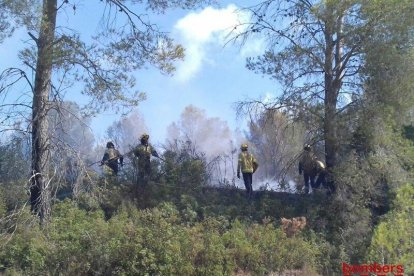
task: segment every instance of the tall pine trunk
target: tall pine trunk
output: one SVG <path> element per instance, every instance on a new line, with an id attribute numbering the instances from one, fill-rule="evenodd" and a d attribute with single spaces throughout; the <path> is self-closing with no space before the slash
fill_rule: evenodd
<path id="1" fill-rule="evenodd" d="M 342 32 L 343 16 L 340 16 L 334 20 L 332 16 L 326 23 L 325 36 L 326 49 L 325 47 L 325 77 L 324 81 L 325 85 L 324 110 L 324 129 L 325 151 L 326 164 L 329 172 L 331 175 L 333 169 L 337 164 L 339 151 L 337 132 L 337 105 L 339 93 L 342 85 L 342 80 L 344 72 L 344 66 L 342 62 L 343 52 L 343 44 Z M 333 177 L 329 177 L 330 186 L 333 186 Z"/>
<path id="2" fill-rule="evenodd" d="M 51 88 L 51 80 L 53 61 L 53 44 L 55 37 L 55 33 L 57 10 L 57 0 L 44 0 L 41 23 L 37 45 L 37 60 L 33 95 L 32 118 L 32 172 L 30 194 L 31 192 L 31 205 L 32 211 L 38 214 L 42 222 L 50 216 L 50 184 L 48 174 L 49 143 L 47 114 L 49 109 L 49 96 Z"/>

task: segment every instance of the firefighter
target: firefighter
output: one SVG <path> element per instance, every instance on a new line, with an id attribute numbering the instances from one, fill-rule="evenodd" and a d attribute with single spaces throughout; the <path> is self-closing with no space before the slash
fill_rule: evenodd
<path id="1" fill-rule="evenodd" d="M 333 184 L 331 182 L 327 181 L 327 170 L 325 165 L 322 161 L 316 160 L 315 159 L 314 172 L 315 176 L 317 176 L 316 182 L 315 183 L 315 187 L 311 187 L 316 189 L 321 186 L 327 190 L 327 194 L 330 195 L 335 192 L 335 188 Z"/>
<path id="2" fill-rule="evenodd" d="M 313 184 L 315 185 L 311 187 L 314 189 L 318 189 L 320 186 L 325 187 L 326 187 L 326 169 L 325 165 L 322 161 L 318 160 L 315 160 L 314 163 L 314 170 L 313 174 L 317 177 L 315 183 Z"/>
<path id="3" fill-rule="evenodd" d="M 240 170 L 242 173 L 244 182 L 246 189 L 247 196 L 250 200 L 253 194 L 252 183 L 252 176 L 258 168 L 258 163 L 252 154 L 248 152 L 248 145 L 246 144 L 242 144 L 241 147 L 241 153 L 239 154 L 238 161 L 237 172 L 237 176 L 240 180 Z"/>
<path id="4" fill-rule="evenodd" d="M 116 150 L 114 145 L 112 142 L 108 142 L 106 146 L 106 149 L 103 157 L 101 163 L 101 165 L 105 165 L 104 169 L 104 171 L 106 167 L 106 173 L 109 175 L 117 175 L 119 170 L 118 164 L 118 160 L 122 168 L 123 164 L 123 156 L 118 152 L 120 151 Z"/>
<path id="5" fill-rule="evenodd" d="M 140 137 L 140 142 L 141 144 L 136 147 L 133 151 L 134 154 L 137 159 L 138 171 L 138 175 L 139 179 L 137 180 L 142 180 L 146 183 L 148 181 L 151 174 L 151 155 L 155 157 L 159 158 L 159 156 L 155 149 L 154 149 L 152 145 L 150 145 L 148 141 L 149 139 L 149 135 L 145 133 Z"/>
<path id="6" fill-rule="evenodd" d="M 304 179 L 305 194 L 309 194 L 309 183 L 313 188 L 315 185 L 315 177 L 316 177 L 314 169 L 315 161 L 316 159 L 313 153 L 309 144 L 305 144 L 303 152 L 301 158 L 299 162 L 299 174 L 303 173 Z"/>

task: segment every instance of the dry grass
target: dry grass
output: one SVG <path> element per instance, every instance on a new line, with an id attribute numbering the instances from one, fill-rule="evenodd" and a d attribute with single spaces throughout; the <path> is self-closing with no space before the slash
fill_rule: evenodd
<path id="1" fill-rule="evenodd" d="M 283 218 L 281 218 L 282 228 L 288 237 L 292 237 L 294 236 L 302 230 L 303 230 L 306 225 L 306 218 L 304 217 L 298 217 L 296 218 L 289 219 Z"/>

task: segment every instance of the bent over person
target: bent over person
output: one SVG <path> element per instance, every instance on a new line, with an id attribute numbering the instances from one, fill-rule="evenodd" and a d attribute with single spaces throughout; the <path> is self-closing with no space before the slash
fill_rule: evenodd
<path id="1" fill-rule="evenodd" d="M 258 166 L 258 164 L 256 160 L 252 154 L 248 152 L 248 145 L 246 144 L 242 144 L 241 147 L 241 153 L 239 154 L 237 170 L 237 176 L 240 180 L 240 171 L 242 172 L 244 183 L 246 188 L 246 192 L 249 199 L 251 198 L 253 194 L 252 185 L 252 177 L 253 173 L 257 170 Z"/>
<path id="2" fill-rule="evenodd" d="M 314 189 L 318 189 L 321 185 L 324 189 L 326 186 L 326 169 L 325 164 L 321 161 L 319 160 L 315 160 L 314 167 L 314 173 L 315 177 L 317 176 L 314 187 L 313 185 L 312 188 Z"/>
<path id="3" fill-rule="evenodd" d="M 151 155 L 155 157 L 159 157 L 158 153 L 155 150 L 148 142 L 149 138 L 149 134 L 143 134 L 140 139 L 141 144 L 136 147 L 133 152 L 136 157 L 137 157 L 138 161 L 137 163 L 138 167 L 138 174 L 139 180 L 148 181 L 151 174 Z"/>
<path id="4" fill-rule="evenodd" d="M 335 188 L 331 182 L 327 181 L 327 170 L 325 165 L 322 161 L 318 160 L 315 160 L 315 166 L 314 168 L 315 172 L 315 176 L 317 176 L 317 178 L 315 182 L 315 187 L 311 187 L 317 189 L 321 186 L 322 188 L 327 189 L 328 195 L 329 195 L 335 192 Z"/>
<path id="5" fill-rule="evenodd" d="M 118 152 L 120 151 L 116 150 L 114 145 L 112 142 L 108 142 L 106 146 L 106 149 L 100 165 L 104 165 L 109 168 L 108 173 L 109 174 L 117 175 L 119 170 L 118 164 L 118 160 L 121 166 L 123 166 L 123 156 Z"/>

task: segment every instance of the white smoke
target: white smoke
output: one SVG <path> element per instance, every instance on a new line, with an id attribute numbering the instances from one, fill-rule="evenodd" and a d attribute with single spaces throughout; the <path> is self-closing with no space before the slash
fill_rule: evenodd
<path id="1" fill-rule="evenodd" d="M 168 128 L 168 136 L 167 143 L 177 140 L 186 141 L 191 141 L 198 151 L 203 152 L 206 156 L 207 161 L 211 168 L 214 172 L 211 180 L 212 184 L 220 184 L 235 185 L 235 171 L 237 167 L 237 147 L 234 143 L 234 135 L 226 122 L 217 117 L 208 117 L 206 111 L 191 105 L 186 107 L 182 113 L 178 122 L 173 122 Z"/>

